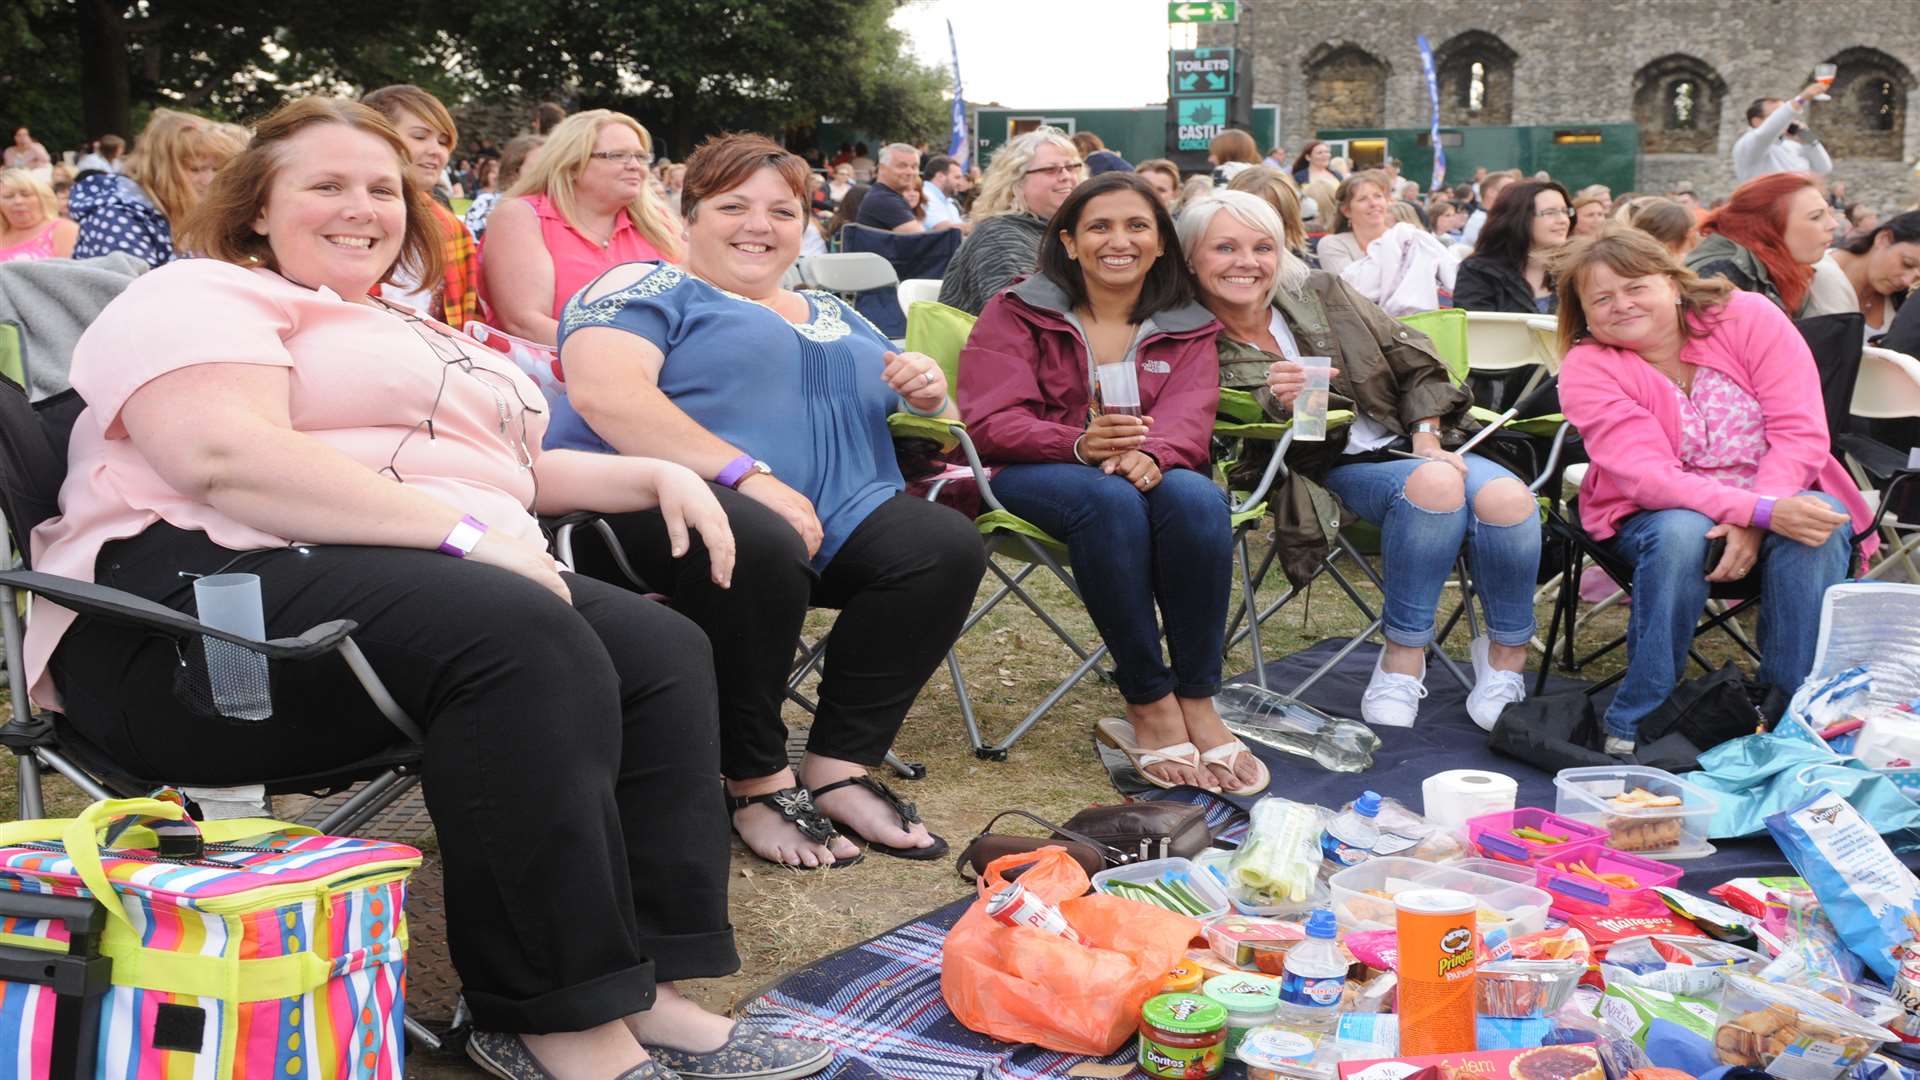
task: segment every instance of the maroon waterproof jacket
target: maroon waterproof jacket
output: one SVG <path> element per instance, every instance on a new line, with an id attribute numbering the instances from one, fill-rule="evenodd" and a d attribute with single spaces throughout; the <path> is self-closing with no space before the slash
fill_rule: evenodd
<path id="1" fill-rule="evenodd" d="M 957 405 L 986 464 L 1073 462 L 1073 442 L 1088 429 L 1092 381 L 1087 349 L 1070 316 L 1066 292 L 1041 274 L 1018 282 L 987 303 L 961 354 Z M 1209 442 L 1219 395 L 1219 364 L 1215 337 L 1220 325 L 1204 307 L 1194 303 L 1152 315 L 1133 352 L 1143 412 L 1155 420 L 1143 448 L 1164 470 L 1183 467 L 1204 472 L 1210 468 Z"/>

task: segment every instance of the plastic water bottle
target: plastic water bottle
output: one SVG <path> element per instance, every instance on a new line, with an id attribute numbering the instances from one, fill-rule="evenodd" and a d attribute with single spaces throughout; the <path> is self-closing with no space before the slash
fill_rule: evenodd
<path id="1" fill-rule="evenodd" d="M 1292 697 L 1251 684 L 1237 683 L 1223 686 L 1214 699 L 1215 707 L 1232 733 L 1291 754 L 1309 758 L 1333 772 L 1360 772 L 1372 766 L 1372 753 L 1380 746 L 1380 739 L 1366 725 L 1350 719 L 1335 718 Z"/>
<path id="2" fill-rule="evenodd" d="M 1356 865 L 1369 859 L 1380 837 L 1377 821 L 1381 800 L 1378 794 L 1370 790 L 1364 792 L 1349 809 L 1336 816 L 1327 826 L 1322 841 L 1323 858 L 1335 870 Z"/>
<path id="3" fill-rule="evenodd" d="M 1277 1019 L 1283 1025 L 1314 1030 L 1331 1030 L 1337 1021 L 1348 970 L 1348 962 L 1342 955 L 1336 942 L 1337 926 L 1332 910 L 1322 908 L 1312 912 L 1305 924 L 1306 938 L 1286 954 Z"/>

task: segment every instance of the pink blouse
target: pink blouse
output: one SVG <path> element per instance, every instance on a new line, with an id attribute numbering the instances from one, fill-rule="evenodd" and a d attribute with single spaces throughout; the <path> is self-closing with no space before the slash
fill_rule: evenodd
<path id="1" fill-rule="evenodd" d="M 54 235 L 58 223 L 58 219 L 48 222 L 45 228 L 33 238 L 8 248 L 0 248 L 0 262 L 39 260 L 55 258 Z"/>
<path id="2" fill-rule="evenodd" d="M 663 255 L 638 230 L 627 213 L 618 213 L 611 241 L 604 248 L 568 223 L 546 196 L 534 195 L 523 197 L 533 207 L 540 222 L 544 246 L 553 259 L 555 290 L 551 316 L 558 321 L 570 299 L 579 291 L 613 266 L 636 261 L 662 261 Z"/>
<path id="3" fill-rule="evenodd" d="M 1697 367 L 1691 395 L 1683 394 L 1676 383 L 1673 390 L 1679 398 L 1680 429 L 1677 451 L 1682 464 L 1688 471 L 1749 491 L 1755 486 L 1761 459 L 1767 452 L 1765 418 L 1759 402 L 1729 377 L 1714 369 Z"/>
<path id="4" fill-rule="evenodd" d="M 75 421 L 58 516 L 40 525 L 30 536 L 34 567 L 47 572 L 91 582 L 102 545 L 139 534 L 157 521 L 205 533 L 217 544 L 236 551 L 280 547 L 302 540 L 264 533 L 172 488 L 151 466 L 121 424 L 120 410 L 135 392 L 159 375 L 201 363 L 241 363 L 289 369 L 291 426 L 375 471 L 391 476 L 518 539 L 545 544 L 530 507 L 536 490 L 527 462 L 538 456 L 547 421 L 541 392 L 508 358 L 457 335 L 471 368 L 443 361 L 456 347 L 439 323 L 413 323 L 385 308 L 344 300 L 328 289 L 308 290 L 266 269 L 249 269 L 213 259 L 184 259 L 136 278 L 89 326 L 75 347 L 70 382 L 89 405 Z M 29 623 L 25 643 L 26 672 L 35 702 L 58 707 L 46 664 L 74 615 L 41 602 Z M 425 437 L 421 423 L 432 414 L 436 438 Z"/>

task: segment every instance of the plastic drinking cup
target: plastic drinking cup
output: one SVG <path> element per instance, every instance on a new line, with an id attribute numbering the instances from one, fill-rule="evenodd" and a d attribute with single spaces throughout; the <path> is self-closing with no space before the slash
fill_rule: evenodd
<path id="1" fill-rule="evenodd" d="M 264 655 L 226 641 L 203 636 L 202 641 L 215 708 L 225 717 L 253 721 L 265 720 L 272 715 L 268 660 Z M 199 620 L 212 628 L 256 640 L 264 640 L 265 630 L 259 576 L 248 573 L 225 573 L 197 578 L 194 589 Z"/>
<path id="2" fill-rule="evenodd" d="M 1815 96 L 1814 100 L 1823 101 L 1832 101 L 1831 95 L 1824 92 L 1824 89 L 1831 86 L 1837 76 L 1837 65 L 1828 63 L 1814 65 L 1814 80 L 1823 86 L 1823 92 Z"/>
<path id="3" fill-rule="evenodd" d="M 1293 403 L 1293 433 L 1295 441 L 1324 441 L 1326 434 L 1326 421 L 1330 393 L 1331 359 L 1325 356 L 1300 356 L 1297 361 L 1304 368 L 1305 386 Z"/>
<path id="4" fill-rule="evenodd" d="M 1102 412 L 1118 415 L 1141 416 L 1141 400 L 1134 363 L 1130 360 L 1125 362 L 1097 365 L 1097 377 Z"/>

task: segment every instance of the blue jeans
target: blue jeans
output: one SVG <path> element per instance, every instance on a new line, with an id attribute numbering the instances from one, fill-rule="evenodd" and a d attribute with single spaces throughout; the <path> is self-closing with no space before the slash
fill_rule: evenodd
<path id="1" fill-rule="evenodd" d="M 1510 472 L 1488 459 L 1468 453 L 1464 504 L 1450 511 L 1428 510 L 1405 497 L 1407 479 L 1426 461 L 1407 459 L 1337 465 L 1328 472 L 1323 485 L 1353 512 L 1382 529 L 1382 565 L 1385 579 L 1384 634 L 1393 644 L 1424 649 L 1435 636 L 1435 611 L 1462 544 L 1467 543 L 1474 587 L 1481 600 L 1490 640 L 1505 646 L 1527 645 L 1536 630 L 1533 602 L 1541 547 L 1541 529 L 1536 515 L 1504 527 L 1480 521 L 1471 509 L 1475 498 L 1485 485 L 1502 477 L 1519 482 Z"/>
<path id="2" fill-rule="evenodd" d="M 1713 519 L 1689 509 L 1639 511 L 1621 522 L 1609 546 L 1633 566 L 1633 585 L 1627 641 L 1629 656 L 1627 671 L 1604 717 L 1608 735 L 1633 740 L 1640 720 L 1667 700 L 1684 674 L 1694 629 L 1702 615 L 1709 593 L 1705 561 Z M 1763 654 L 1758 681 L 1791 692 L 1811 671 L 1824 591 L 1845 578 L 1850 556 L 1850 527 L 1843 525 L 1818 546 L 1808 546 L 1770 532 L 1763 539 L 1757 566 L 1761 600 L 1757 632 Z M 1836 498 L 1816 492 L 1803 492 L 1817 496 L 1839 513 L 1847 510 Z"/>
<path id="3" fill-rule="evenodd" d="M 1065 542 L 1084 605 L 1114 659 L 1116 683 L 1127 703 L 1146 705 L 1173 693 L 1182 698 L 1212 697 L 1220 686 L 1226 612 L 1232 561 L 1231 532 L 1225 494 L 1206 476 L 1183 467 L 1166 470 L 1162 482 L 1143 494 L 1125 479 L 1082 464 L 1013 464 L 996 470 L 991 486 L 1004 507 Z M 1165 624 L 1172 669 L 1163 661 L 1155 613 L 1156 600 Z"/>

